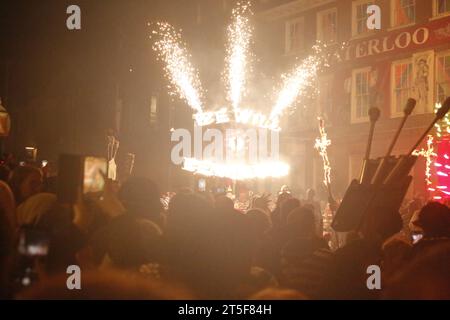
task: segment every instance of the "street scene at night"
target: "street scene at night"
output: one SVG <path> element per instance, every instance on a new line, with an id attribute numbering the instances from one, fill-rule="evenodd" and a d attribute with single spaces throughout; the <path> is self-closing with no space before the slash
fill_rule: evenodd
<path id="1" fill-rule="evenodd" d="M 39 1 L 1 0 L 0 9 L 0 300 L 174 300 L 159 312 L 184 319 L 280 316 L 281 300 L 306 302 L 312 300 L 450 300 L 450 0 L 43 0 Z"/>

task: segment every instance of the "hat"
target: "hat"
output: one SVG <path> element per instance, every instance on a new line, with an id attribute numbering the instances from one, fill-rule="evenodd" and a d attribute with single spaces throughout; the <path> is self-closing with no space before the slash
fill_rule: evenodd
<path id="1" fill-rule="evenodd" d="M 440 203 L 436 202 L 430 202 L 425 206 L 421 209 L 416 220 L 411 222 L 414 226 L 420 227 L 423 230 L 425 234 L 432 235 L 443 235 L 450 232 L 450 209 L 446 206 Z"/>

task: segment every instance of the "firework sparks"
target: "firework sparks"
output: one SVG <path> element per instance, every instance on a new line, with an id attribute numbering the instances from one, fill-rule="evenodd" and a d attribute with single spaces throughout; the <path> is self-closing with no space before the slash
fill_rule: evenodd
<path id="1" fill-rule="evenodd" d="M 319 152 L 320 156 L 321 156 L 323 161 L 324 175 L 324 183 L 326 186 L 330 186 L 331 180 L 331 167 L 327 151 L 328 148 L 331 144 L 331 140 L 328 139 L 327 134 L 325 130 L 324 120 L 321 118 L 319 118 L 319 126 L 320 138 L 316 139 L 315 147 Z"/>
<path id="2" fill-rule="evenodd" d="M 450 114 L 447 113 L 444 118 L 443 120 L 439 121 L 435 124 L 436 130 L 436 134 L 438 138 L 440 138 L 444 135 L 450 134 Z M 435 112 L 437 112 L 442 106 L 442 104 L 441 103 L 437 103 L 435 106 Z"/>
<path id="3" fill-rule="evenodd" d="M 233 11 L 232 22 L 227 29 L 228 37 L 225 77 L 226 79 L 228 93 L 227 96 L 229 101 L 232 105 L 233 110 L 236 115 L 240 104 L 244 95 L 248 71 L 249 50 L 252 34 L 252 28 L 250 25 L 248 16 L 251 14 L 250 7 L 250 2 L 246 2 L 242 4 L 240 2 Z"/>
<path id="4" fill-rule="evenodd" d="M 209 177 L 211 176 L 218 177 L 224 177 L 236 180 L 245 180 L 258 178 L 262 179 L 271 177 L 272 178 L 279 178 L 288 175 L 290 168 L 288 164 L 280 161 L 265 161 L 254 164 L 232 163 L 217 163 L 207 160 L 199 160 L 195 158 L 185 158 L 184 161 L 183 169 L 187 171 Z"/>
<path id="5" fill-rule="evenodd" d="M 315 79 L 318 71 L 319 61 L 316 56 L 308 56 L 300 65 L 296 67 L 292 73 L 282 76 L 283 80 L 283 85 L 277 96 L 276 102 L 270 114 L 270 119 L 276 121 L 283 113 L 287 109 L 291 107 L 295 104 L 297 97 L 298 97 L 305 93 L 305 89 L 312 87 L 313 82 Z"/>
<path id="6" fill-rule="evenodd" d="M 431 168 L 433 161 L 433 157 L 437 157 L 437 155 L 434 151 L 434 149 L 433 145 L 434 139 L 432 135 L 428 135 L 427 144 L 427 149 L 417 150 L 413 152 L 413 155 L 419 156 L 423 156 L 426 160 L 426 167 L 425 174 L 427 186 L 432 184 L 431 177 L 432 176 L 431 172 Z"/>
<path id="7" fill-rule="evenodd" d="M 202 113 L 203 109 L 202 104 L 202 91 L 198 71 L 192 66 L 186 45 L 182 42 L 180 33 L 175 30 L 174 27 L 167 23 L 156 23 L 156 28 L 152 33 L 158 38 L 153 45 L 153 49 L 158 53 L 158 57 L 165 63 L 164 69 L 167 77 L 171 83 L 171 87 L 180 98 L 185 100 L 190 107 L 197 113 Z"/>
<path id="8" fill-rule="evenodd" d="M 226 94 L 229 106 L 225 106 L 219 110 L 207 110 L 203 104 L 204 93 L 202 89 L 199 74 L 190 62 L 191 58 L 185 44 L 181 39 L 181 35 L 169 23 L 155 23 L 156 27 L 153 32 L 156 40 L 153 45 L 153 49 L 157 52 L 159 60 L 163 61 L 165 74 L 170 84 L 169 88 L 171 94 L 176 94 L 193 109 L 195 122 L 199 126 L 207 126 L 217 123 L 225 124 L 232 122 L 278 131 L 280 130 L 280 117 L 287 110 L 295 105 L 299 97 L 307 97 L 309 93 L 315 94 L 315 81 L 319 70 L 323 67 L 328 67 L 327 56 L 322 52 L 319 44 L 313 48 L 314 54 L 306 58 L 289 73 L 282 76 L 282 84 L 275 98 L 270 114 L 263 113 L 250 108 L 240 108 L 245 97 L 248 77 L 251 72 L 251 52 L 250 48 L 253 30 L 250 20 L 252 14 L 250 1 L 242 0 L 233 11 L 232 21 L 227 30 L 228 41 L 226 47 L 225 69 L 222 74 L 226 87 Z M 185 170 L 208 176 L 228 177 L 237 180 L 270 177 L 280 177 L 288 174 L 289 168 L 287 164 L 277 161 L 261 161 L 255 164 L 236 163 L 224 164 L 191 158 L 186 158 L 184 165 Z M 327 147 L 332 143 L 327 138 L 322 120 L 320 121 L 321 138 L 316 140 L 316 147 L 323 158 L 325 175 L 325 184 L 330 185 L 330 166 L 327 154 Z"/>

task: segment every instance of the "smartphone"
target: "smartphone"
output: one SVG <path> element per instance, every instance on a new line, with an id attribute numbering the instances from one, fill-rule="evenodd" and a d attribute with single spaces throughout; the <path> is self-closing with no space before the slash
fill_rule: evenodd
<path id="1" fill-rule="evenodd" d="M 80 194 L 85 195 L 93 193 L 98 193 L 104 190 L 105 182 L 104 177 L 107 173 L 107 161 L 105 158 L 89 156 L 85 156 L 64 154 L 60 156 L 58 167 L 59 171 L 58 176 L 57 195 L 60 203 L 68 204 L 72 204 L 76 202 Z"/>
<path id="2" fill-rule="evenodd" d="M 84 162 L 83 185 L 83 194 L 96 193 L 102 192 L 104 190 L 105 182 L 104 178 L 107 174 L 108 170 L 108 164 L 106 158 L 89 157 L 85 157 Z"/>
<path id="3" fill-rule="evenodd" d="M 31 147 L 25 147 L 25 153 L 26 161 L 33 162 L 35 162 L 37 157 L 37 148 Z"/>
<path id="4" fill-rule="evenodd" d="M 413 234 L 412 236 L 412 240 L 413 244 L 415 244 L 423 238 L 423 235 L 421 234 Z"/>
<path id="5" fill-rule="evenodd" d="M 47 233 L 42 230 L 26 227 L 22 227 L 19 233 L 18 251 L 21 255 L 29 257 L 43 257 L 48 255 L 49 247 L 49 238 Z"/>

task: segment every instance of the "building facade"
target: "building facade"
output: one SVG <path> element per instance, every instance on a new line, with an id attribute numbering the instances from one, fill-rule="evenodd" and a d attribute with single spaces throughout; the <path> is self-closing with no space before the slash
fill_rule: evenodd
<path id="1" fill-rule="evenodd" d="M 313 148 L 318 133 L 316 116 L 324 117 L 332 145 L 329 150 L 332 167 L 332 185 L 338 197 L 342 195 L 351 179 L 358 177 L 365 152 L 369 128 L 368 109 L 377 106 L 382 112 L 376 128 L 371 157 L 378 157 L 384 155 L 399 124 L 408 97 L 417 99 L 415 111 L 406 124 L 394 151 L 397 155 L 407 153 L 432 120 L 435 104 L 450 96 L 450 0 L 298 0 L 292 1 L 260 0 L 257 9 L 257 18 L 274 49 L 268 56 L 278 63 L 273 68 L 284 70 L 298 58 L 304 57 L 311 53 L 310 48 L 319 40 L 340 52 L 341 62 L 333 65 L 317 78 L 318 93 L 314 103 L 308 107 L 308 112 L 301 110 L 290 116 L 290 127 L 284 135 L 287 154 L 291 161 L 292 172 L 290 183 L 294 189 L 302 190 L 312 187 L 323 191 L 321 160 Z M 425 192 L 424 162 L 422 158 L 412 172 L 414 179 L 409 195 Z M 367 26 L 367 7 L 374 4 L 381 8 L 381 30 L 369 30 Z"/>

